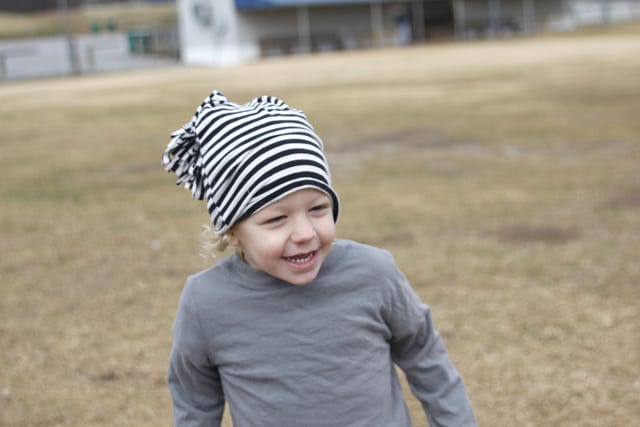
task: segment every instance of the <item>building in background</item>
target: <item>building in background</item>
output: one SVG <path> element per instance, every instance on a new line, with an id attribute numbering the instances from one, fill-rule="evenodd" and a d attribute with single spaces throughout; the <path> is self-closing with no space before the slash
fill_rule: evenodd
<path id="1" fill-rule="evenodd" d="M 178 0 L 178 7 L 182 61 L 189 64 L 230 64 L 272 55 L 337 50 L 403 44 L 432 37 L 449 37 L 453 32 L 453 11 L 450 0 L 426 1 L 364 0 Z"/>
<path id="2" fill-rule="evenodd" d="M 185 64 L 225 65 L 276 55 L 399 45 L 447 38 L 460 40 L 495 37 L 552 30 L 570 31 L 578 27 L 640 18 L 640 0 L 177 0 L 181 58 Z"/>
<path id="3" fill-rule="evenodd" d="M 570 31 L 589 25 L 601 25 L 640 18 L 640 0 L 22 0 L 0 0 L 0 12 L 12 15 L 38 18 L 38 26 L 27 26 L 34 34 L 13 34 L 0 40 L 0 80 L 98 72 L 175 63 L 179 59 L 184 64 L 215 65 L 234 64 L 277 55 L 384 47 L 432 42 L 436 40 L 469 40 L 504 37 L 548 31 Z"/>
<path id="4" fill-rule="evenodd" d="M 592 25 L 605 25 L 611 23 L 636 19 L 640 19 L 640 0 L 453 0 L 456 39 L 471 39 L 485 37 L 492 37 L 516 34 L 549 31 L 571 31 L 581 27 Z"/>
<path id="5" fill-rule="evenodd" d="M 22 13 L 41 12 L 58 9 L 62 7 L 61 3 L 64 2 L 66 7 L 72 8 L 83 7 L 88 7 L 97 5 L 140 2 L 173 2 L 176 0 L 0 0 L 0 12 Z"/>

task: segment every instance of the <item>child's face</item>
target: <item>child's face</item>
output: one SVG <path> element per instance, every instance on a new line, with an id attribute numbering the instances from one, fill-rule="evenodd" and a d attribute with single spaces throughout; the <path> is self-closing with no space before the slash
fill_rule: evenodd
<path id="1" fill-rule="evenodd" d="M 331 200 L 325 193 L 314 189 L 301 189 L 257 212 L 233 227 L 230 237 L 230 244 L 241 247 L 246 261 L 254 268 L 295 285 L 304 285 L 312 281 L 317 275 L 331 248 L 335 234 Z"/>

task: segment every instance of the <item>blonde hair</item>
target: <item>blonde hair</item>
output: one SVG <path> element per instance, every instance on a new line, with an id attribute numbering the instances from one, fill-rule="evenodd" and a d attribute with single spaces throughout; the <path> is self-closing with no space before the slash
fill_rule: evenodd
<path id="1" fill-rule="evenodd" d="M 204 224 L 200 236 L 200 255 L 206 260 L 215 260 L 219 254 L 221 254 L 225 252 L 229 245 L 229 237 L 226 233 L 220 236 L 215 234 L 212 225 Z"/>

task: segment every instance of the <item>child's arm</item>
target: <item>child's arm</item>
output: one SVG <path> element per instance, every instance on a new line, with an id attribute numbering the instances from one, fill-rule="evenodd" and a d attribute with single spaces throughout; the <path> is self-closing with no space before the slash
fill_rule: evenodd
<path id="1" fill-rule="evenodd" d="M 176 427 L 220 427 L 223 414 L 225 401 L 217 369 L 210 361 L 206 350 L 205 341 L 189 291 L 188 283 L 182 296 L 173 328 L 174 340 L 170 359 L 168 381 L 173 402 L 174 422 Z"/>
<path id="2" fill-rule="evenodd" d="M 393 360 L 405 373 L 412 392 L 421 402 L 431 427 L 476 427 L 477 423 L 462 380 L 449 358 L 440 336 L 434 326 L 430 310 L 413 291 L 403 275 L 400 272 L 396 279 L 393 308 L 389 316 L 393 337 L 390 343 Z"/>

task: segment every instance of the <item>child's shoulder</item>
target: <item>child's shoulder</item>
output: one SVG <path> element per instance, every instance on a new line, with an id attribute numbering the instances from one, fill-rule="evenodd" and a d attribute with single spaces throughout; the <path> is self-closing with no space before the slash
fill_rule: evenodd
<path id="1" fill-rule="evenodd" d="M 359 267 L 367 270 L 373 273 L 377 273 L 381 271 L 386 271 L 391 268 L 395 270 L 397 267 L 394 259 L 391 253 L 387 250 L 364 243 L 351 240 L 336 240 L 334 245 L 335 249 L 335 255 L 338 262 L 350 268 L 355 267 Z"/>
<path id="2" fill-rule="evenodd" d="M 215 264 L 207 268 L 188 276 L 185 285 L 185 291 L 195 295 L 196 298 L 204 293 L 210 293 L 216 290 L 218 291 L 225 288 L 225 284 L 234 279 L 232 272 L 230 271 L 231 255 L 222 259 Z"/>
<path id="3" fill-rule="evenodd" d="M 197 272 L 193 273 L 189 275 L 188 279 L 192 281 L 199 281 L 208 279 L 224 274 L 225 266 L 229 261 L 229 257 L 227 256 L 218 261 L 214 264 Z"/>
<path id="4" fill-rule="evenodd" d="M 324 272 L 323 278 L 331 283 L 338 283 L 348 289 L 364 291 L 368 295 L 378 295 L 386 298 L 393 295 L 406 285 L 406 279 L 396 263 L 390 251 L 367 244 L 349 240 L 336 240 L 327 267 Z"/>
<path id="5" fill-rule="evenodd" d="M 347 251 L 352 254 L 366 254 L 372 256 L 390 257 L 391 255 L 388 250 L 365 243 L 349 239 L 336 239 L 334 243 L 334 247 Z"/>

